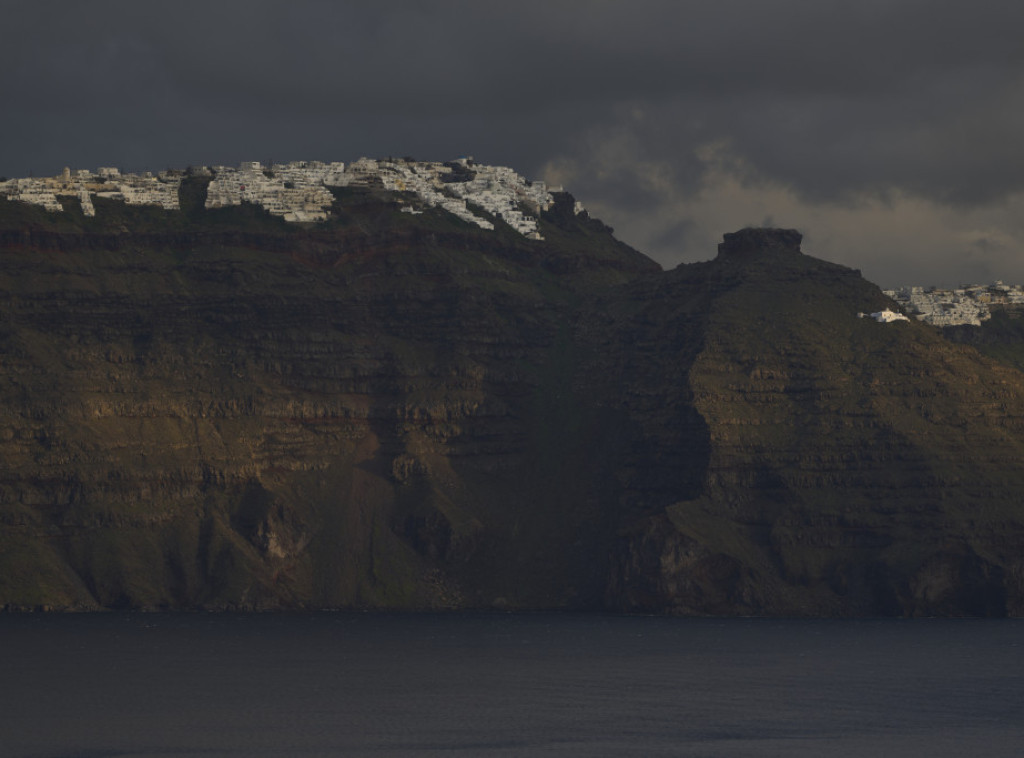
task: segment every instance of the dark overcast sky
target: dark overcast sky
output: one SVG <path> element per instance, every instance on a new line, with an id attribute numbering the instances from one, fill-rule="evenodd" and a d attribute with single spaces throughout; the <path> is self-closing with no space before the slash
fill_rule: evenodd
<path id="1" fill-rule="evenodd" d="M 667 266 L 712 257 L 723 232 L 761 223 L 801 229 L 806 252 L 861 269 L 879 285 L 1024 281 L 1024 4 L 995 0 L 862 0 L 856 3 L 821 0 L 577 0 L 358 2 L 302 0 L 176 0 L 0 0 L 0 176 L 52 175 L 63 169 L 115 165 L 133 171 L 252 160 L 339 159 L 393 155 L 442 160 L 462 155 L 515 168 L 528 177 L 562 183 L 628 242 Z"/>

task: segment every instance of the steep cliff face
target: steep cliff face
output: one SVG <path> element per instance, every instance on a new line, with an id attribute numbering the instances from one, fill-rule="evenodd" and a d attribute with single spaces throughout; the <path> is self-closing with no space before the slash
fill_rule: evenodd
<path id="1" fill-rule="evenodd" d="M 569 392 L 567 368 L 575 358 L 566 330 L 582 288 L 614 283 L 658 267 L 611 238 L 598 223 L 554 212 L 545 229 L 557 241 L 541 244 L 510 234 L 480 232 L 438 214 L 411 219 L 393 202 L 364 193 L 339 206 L 337 223 L 299 231 L 243 208 L 184 224 L 177 215 L 146 211 L 143 234 L 84 219 L 20 219 L 3 234 L 0 394 L 4 399 L 0 493 L 0 603 L 16 607 L 404 607 L 593 605 L 601 596 L 607 560 L 589 534 L 607 531 L 588 443 L 574 437 L 590 420 Z"/>
<path id="2" fill-rule="evenodd" d="M 654 351 L 671 321 L 702 334 L 700 349 L 678 361 L 647 366 L 665 381 L 643 376 L 651 413 L 640 416 L 642 423 L 657 428 L 664 418 L 657 409 L 690 406 L 703 423 L 702 447 L 694 435 L 690 449 L 700 468 L 700 482 L 662 509 L 637 519 L 622 535 L 608 599 L 622 608 L 700 613 L 852 615 L 1019 615 L 1024 609 L 1024 538 L 1021 374 L 942 339 L 937 330 L 915 322 L 883 324 L 856 316 L 890 305 L 878 290 L 853 271 L 802 255 L 794 233 L 754 230 L 727 236 L 716 261 L 671 272 L 649 304 L 633 319 L 641 336 L 628 335 L 629 351 Z M 669 307 L 668 318 L 649 314 Z"/>
<path id="3" fill-rule="evenodd" d="M 246 207 L 208 211 L 183 201 L 183 213 L 98 208 L 95 220 L 0 203 L 0 607 L 169 608 L 600 608 L 683 613 L 912 614 L 1024 614 L 1024 539 L 1021 376 L 919 324 L 881 324 L 856 318 L 889 302 L 855 272 L 802 255 L 795 231 L 751 230 L 727 237 L 717 260 L 665 272 L 561 200 L 541 221 L 545 242 L 471 228 L 436 211 L 411 218 L 387 195 L 340 192 L 333 222 L 295 229 Z"/>

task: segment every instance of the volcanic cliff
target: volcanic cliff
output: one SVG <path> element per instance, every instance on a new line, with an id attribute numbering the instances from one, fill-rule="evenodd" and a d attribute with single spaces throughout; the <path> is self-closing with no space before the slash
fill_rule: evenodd
<path id="1" fill-rule="evenodd" d="M 561 197 L 539 217 L 540 240 L 525 238 L 497 220 L 488 231 L 433 208 L 411 216 L 395 194 L 367 189 L 339 191 L 327 222 L 295 226 L 249 206 L 208 210 L 192 198 L 203 186 L 185 182 L 180 212 L 97 203 L 94 219 L 69 204 L 63 214 L 0 200 L 0 462 L 0 606 L 11 608 L 580 608 L 700 614 L 904 615 L 1024 615 L 1024 466 L 1024 375 L 917 323 L 880 324 L 856 315 L 893 305 L 857 272 L 803 255 L 793 230 L 747 230 L 727 236 L 715 260 L 664 272 Z"/>

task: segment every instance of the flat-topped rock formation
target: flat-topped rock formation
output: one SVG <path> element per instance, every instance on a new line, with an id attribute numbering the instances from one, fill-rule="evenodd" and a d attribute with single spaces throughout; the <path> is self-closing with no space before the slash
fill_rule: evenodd
<path id="1" fill-rule="evenodd" d="M 773 228 L 752 228 L 748 227 L 733 233 L 726 233 L 723 237 L 723 242 L 718 245 L 718 255 L 724 258 L 734 258 L 754 255 L 761 256 L 772 254 L 801 254 L 802 234 L 796 230 Z"/>

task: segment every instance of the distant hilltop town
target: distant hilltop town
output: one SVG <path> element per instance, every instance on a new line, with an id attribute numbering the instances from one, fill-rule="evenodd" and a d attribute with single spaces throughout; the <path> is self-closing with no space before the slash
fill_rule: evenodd
<path id="1" fill-rule="evenodd" d="M 60 176 L 19 178 L 0 181 L 0 199 L 36 204 L 53 213 L 65 211 L 59 198 L 78 198 L 84 216 L 96 216 L 94 198 L 106 198 L 132 205 L 157 206 L 169 210 L 179 210 L 179 190 L 183 179 L 197 176 L 208 180 L 205 207 L 211 209 L 252 203 L 287 221 L 314 223 L 329 219 L 335 198 L 331 188 L 374 187 L 408 195 L 401 211 L 412 214 L 422 213 L 425 207 L 437 207 L 481 228 L 492 230 L 495 224 L 482 213 L 500 219 L 526 238 L 540 240 L 537 217 L 555 203 L 553 195 L 565 191 L 560 187 L 549 187 L 542 181 L 528 181 L 510 168 L 478 164 L 470 157 L 447 162 L 425 162 L 408 159 L 360 159 L 350 163 L 301 161 L 266 166 L 259 162 L 244 162 L 237 167 L 219 166 L 124 174 L 118 168 L 102 167 L 94 171 L 65 168 Z M 973 285 L 955 289 L 913 286 L 883 291 L 908 314 L 935 326 L 977 325 L 992 317 L 992 307 L 1024 310 L 1024 287 L 997 282 L 991 285 Z M 863 315 L 887 322 L 904 320 L 895 310 Z M 578 215 L 585 210 L 578 201 L 573 208 Z"/>
<path id="2" fill-rule="evenodd" d="M 998 281 L 990 285 L 972 285 L 954 289 L 943 289 L 932 287 L 905 287 L 883 291 L 886 295 L 898 303 L 904 311 L 927 323 L 938 326 L 951 326 L 967 324 L 978 326 L 992 317 L 992 307 L 1024 309 L 1024 288 L 1018 285 L 1008 285 Z"/>
<path id="3" fill-rule="evenodd" d="M 554 203 L 553 195 L 563 189 L 525 180 L 511 168 L 476 164 L 471 157 L 449 162 L 422 162 L 405 159 L 374 160 L 365 157 L 351 163 L 304 161 L 265 166 L 258 162 L 244 162 L 238 167 L 216 166 L 140 174 L 122 173 L 116 168 L 100 168 L 95 171 L 65 169 L 59 177 L 19 178 L 0 182 L 0 197 L 39 205 L 52 212 L 63 212 L 60 197 L 77 197 L 85 216 L 95 216 L 94 197 L 114 199 L 133 205 L 150 205 L 172 210 L 179 210 L 179 187 L 187 175 L 209 177 L 205 208 L 217 208 L 252 203 L 289 222 L 316 222 L 328 219 L 334 198 L 331 187 L 376 186 L 390 191 L 411 193 L 417 199 L 401 209 L 407 213 L 421 213 L 424 206 L 437 207 L 481 228 L 494 229 L 494 224 L 479 213 L 479 209 L 498 218 L 529 239 L 541 239 L 536 217 Z M 576 202 L 576 214 L 584 208 Z"/>

